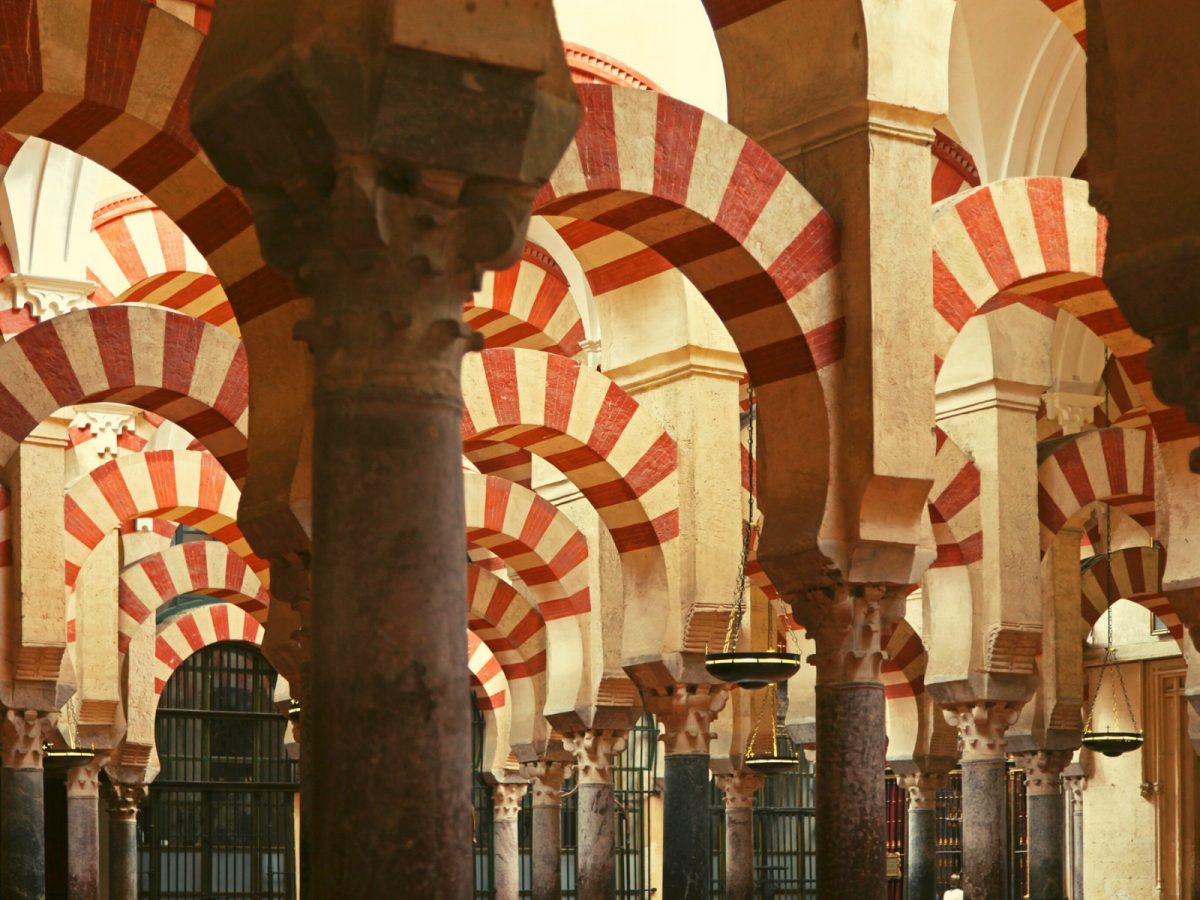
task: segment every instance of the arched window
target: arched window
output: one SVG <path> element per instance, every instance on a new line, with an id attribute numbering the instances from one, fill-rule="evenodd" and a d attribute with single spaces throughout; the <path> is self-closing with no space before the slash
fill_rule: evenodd
<path id="1" fill-rule="evenodd" d="M 276 674 L 255 646 L 230 641 L 204 648 L 181 665 L 164 687 L 156 719 L 156 738 L 162 769 L 139 813 L 139 900 L 188 900 L 217 897 L 233 900 L 292 900 L 295 896 L 295 823 L 297 788 L 296 763 L 285 755 L 283 740 L 287 719 L 275 711 L 272 700 Z"/>

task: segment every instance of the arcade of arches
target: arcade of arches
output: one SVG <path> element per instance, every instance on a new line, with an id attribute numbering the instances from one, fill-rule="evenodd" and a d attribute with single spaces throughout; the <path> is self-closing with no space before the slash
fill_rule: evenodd
<path id="1" fill-rule="evenodd" d="M 0 0 L 0 894 L 6 900 L 244 898 L 786 898 L 932 900 L 958 875 L 970 900 L 1200 897 L 1196 737 L 1200 732 L 1200 305 L 1200 177 L 1191 158 L 1200 121 L 1177 106 L 1200 93 L 1195 11 L 1127 0 L 446 0 Z M 710 674 L 717 650 L 741 659 L 798 658 L 772 687 L 735 684 Z M 1141 732 L 1141 749 L 1111 758 L 1084 746 L 1084 733 Z"/>

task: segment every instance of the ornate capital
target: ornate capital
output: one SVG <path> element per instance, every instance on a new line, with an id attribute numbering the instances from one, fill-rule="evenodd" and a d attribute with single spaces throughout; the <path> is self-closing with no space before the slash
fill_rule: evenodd
<path id="1" fill-rule="evenodd" d="M 495 821 L 515 821 L 520 811 L 522 800 L 528 790 L 528 784 L 521 782 L 503 782 L 495 785 L 493 792 L 494 816 Z"/>
<path id="2" fill-rule="evenodd" d="M 89 762 L 81 766 L 74 767 L 68 770 L 66 784 L 68 797 L 98 797 L 100 782 L 99 777 L 101 769 L 107 762 L 109 757 L 107 753 L 97 753 Z"/>
<path id="3" fill-rule="evenodd" d="M 520 773 L 530 780 L 533 807 L 549 806 L 558 807 L 561 803 L 563 781 L 571 775 L 574 767 L 565 763 L 551 760 L 522 764 Z"/>
<path id="4" fill-rule="evenodd" d="M 1076 391 L 1060 389 L 1045 393 L 1041 396 L 1046 407 L 1046 413 L 1049 418 L 1055 420 L 1062 428 L 1064 435 L 1076 434 L 1092 423 L 1095 409 L 1102 401 L 1102 397 L 1086 391 Z"/>
<path id="5" fill-rule="evenodd" d="M 754 794 L 764 784 L 764 775 L 745 770 L 730 774 L 716 775 L 717 786 L 724 792 L 726 809 L 752 807 Z"/>
<path id="6" fill-rule="evenodd" d="M 897 781 L 907 792 L 911 809 L 926 810 L 936 809 L 937 792 L 947 784 L 947 775 L 943 773 L 912 772 L 900 774 Z"/>
<path id="7" fill-rule="evenodd" d="M 611 730 L 588 730 L 586 731 L 563 735 L 563 745 L 566 750 L 574 754 L 576 759 L 575 770 L 578 784 L 607 784 L 611 782 L 611 767 L 613 758 L 626 747 L 626 732 Z"/>
<path id="8" fill-rule="evenodd" d="M 0 280 L 0 289 L 9 301 L 13 310 L 19 310 L 23 307 L 27 307 L 34 319 L 41 321 L 91 305 L 87 298 L 98 287 L 94 282 L 13 273 Z"/>
<path id="9" fill-rule="evenodd" d="M 1009 701 L 991 701 L 981 700 L 971 703 L 955 704 L 944 707 L 943 712 L 947 722 L 957 728 L 963 745 L 962 756 L 964 761 L 992 758 L 1003 758 L 1005 754 L 1005 732 L 1017 720 L 1022 704 Z"/>
<path id="10" fill-rule="evenodd" d="M 17 710 L 11 709 L 5 711 L 2 732 L 2 755 L 4 767 L 17 769 L 42 768 L 43 762 L 43 744 L 45 737 L 57 721 L 57 712 L 42 713 L 36 710 Z"/>
<path id="11" fill-rule="evenodd" d="M 686 754 L 708 754 L 712 737 L 711 724 L 728 699 L 728 689 L 726 685 L 708 684 L 672 684 L 663 689 L 644 692 L 646 707 L 664 728 L 662 737 L 667 755 Z"/>
<path id="12" fill-rule="evenodd" d="M 1083 803 L 1083 794 L 1087 786 L 1087 780 L 1086 776 L 1080 775 L 1062 776 L 1060 779 L 1070 794 L 1074 803 L 1079 804 Z"/>
<path id="13" fill-rule="evenodd" d="M 1073 754 L 1071 750 L 1039 750 L 1014 754 L 1015 761 L 1025 770 L 1027 793 L 1031 795 L 1058 795 L 1061 790 L 1061 775 L 1064 768 L 1069 765 Z"/>
<path id="14" fill-rule="evenodd" d="M 93 436 L 92 448 L 101 458 L 115 458 L 118 452 L 118 439 L 123 432 L 132 431 L 136 424 L 136 416 L 132 411 L 115 404 L 95 404 L 77 410 L 70 423 L 70 427 L 89 430 Z"/>
<path id="15" fill-rule="evenodd" d="M 794 618 L 808 630 L 816 645 L 816 652 L 809 660 L 817 669 L 817 683 L 879 682 L 883 656 L 881 637 L 884 626 L 901 618 L 904 610 L 904 595 L 893 586 L 880 584 L 847 584 L 833 580 L 812 587 L 792 601 Z"/>
<path id="16" fill-rule="evenodd" d="M 131 783 L 127 782 L 110 781 L 108 785 L 107 802 L 110 818 L 120 821 L 131 821 L 136 820 L 138 805 L 148 795 L 148 785 L 140 782 Z"/>

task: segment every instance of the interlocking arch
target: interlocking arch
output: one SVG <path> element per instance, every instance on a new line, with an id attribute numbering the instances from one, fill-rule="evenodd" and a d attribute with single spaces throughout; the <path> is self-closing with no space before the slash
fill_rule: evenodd
<path id="1" fill-rule="evenodd" d="M 469 325 L 483 335 L 486 348 L 515 347 L 555 353 L 569 357 L 577 356 L 585 334 L 579 308 L 570 290 L 567 278 L 546 251 L 528 243 L 519 262 L 506 270 L 485 273 L 481 288 L 466 305 L 463 316 Z"/>
<path id="2" fill-rule="evenodd" d="M 166 683 L 177 668 L 193 654 L 203 648 L 222 641 L 244 641 L 261 647 L 264 630 L 258 622 L 238 607 L 225 603 L 213 603 L 172 617 L 158 627 L 155 643 L 155 675 L 154 679 L 155 707 Z"/>

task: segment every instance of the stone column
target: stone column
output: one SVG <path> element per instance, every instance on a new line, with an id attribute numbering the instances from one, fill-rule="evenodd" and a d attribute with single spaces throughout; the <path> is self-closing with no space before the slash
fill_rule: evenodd
<path id="1" fill-rule="evenodd" d="M 570 775 L 571 767 L 555 761 L 548 761 L 523 765 L 522 772 L 529 778 L 532 791 L 532 880 L 531 891 L 533 900 L 558 900 L 561 896 L 561 816 L 562 782 Z"/>
<path id="2" fill-rule="evenodd" d="M 812 660 L 816 668 L 816 756 L 815 775 L 817 852 L 817 889 L 820 900 L 841 900 L 846 897 L 881 900 L 887 896 L 884 777 L 886 745 L 884 688 L 879 676 L 882 659 L 880 635 L 884 623 L 903 616 L 904 596 L 883 586 L 830 582 L 814 587 L 792 603 L 795 619 L 806 627 L 817 648 Z"/>
<path id="3" fill-rule="evenodd" d="M 137 818 L 139 802 L 147 796 L 148 786 L 142 783 L 110 782 L 107 796 L 108 820 L 109 865 L 108 870 L 109 900 L 138 900 L 137 871 L 138 867 Z"/>
<path id="4" fill-rule="evenodd" d="M 264 379 L 287 379 L 299 392 L 312 385 L 311 460 L 263 458 L 267 488 L 252 461 L 250 481 L 266 494 L 259 501 L 289 504 L 292 479 L 311 479 L 312 660 L 303 686 L 312 860 L 305 870 L 310 897 L 470 896 L 470 725 L 463 643 L 466 628 L 460 377 L 463 352 L 482 348 L 482 339 L 463 322 L 463 307 L 485 270 L 506 268 L 519 258 L 531 203 L 573 135 L 580 118 L 549 5 L 477 3 L 447 19 L 439 6 L 386 0 L 330 6 L 318 0 L 294 0 L 283 5 L 232 4 L 209 31 L 190 109 L 192 130 L 225 181 L 244 190 L 265 260 L 289 275 L 312 309 L 291 331 L 298 304 L 269 291 L 250 303 L 260 314 L 246 334 L 253 394 Z M 269 367 L 291 355 L 256 355 L 256 348 L 290 344 L 290 332 L 310 346 L 313 366 Z M 300 434 L 306 423 L 281 414 L 273 427 Z M 295 535 L 270 535 L 271 541 L 296 543 Z M 499 27 L 512 39 L 495 41 Z"/>
<path id="5" fill-rule="evenodd" d="M 1072 818 L 1071 825 L 1071 900 L 1084 900 L 1084 841 L 1083 796 L 1086 785 L 1086 777 L 1081 775 L 1063 777 L 1069 791 Z"/>
<path id="6" fill-rule="evenodd" d="M 99 828 L 98 821 L 99 773 L 106 759 L 102 756 L 96 756 L 87 764 L 68 770 L 66 783 L 68 836 L 68 888 L 70 900 L 100 900 Z"/>
<path id="7" fill-rule="evenodd" d="M 907 812 L 907 858 L 906 862 L 907 900 L 936 900 L 936 809 L 937 791 L 946 784 L 946 774 L 915 772 L 899 775 L 900 784 L 907 790 L 909 802 Z"/>
<path id="8" fill-rule="evenodd" d="M 716 779 L 725 796 L 725 888 L 727 900 L 754 900 L 754 859 L 753 798 L 755 793 L 764 783 L 764 776 L 748 771 L 742 771 L 732 774 L 718 775 Z"/>
<path id="9" fill-rule="evenodd" d="M 0 790 L 3 802 L 0 806 L 0 895 L 6 900 L 45 900 L 45 876 L 44 792 L 43 781 L 43 740 L 55 721 L 56 714 L 27 710 L 10 710 L 4 712 L 2 736 L 3 781 Z"/>
<path id="10" fill-rule="evenodd" d="M 663 815 L 663 887 L 665 900 L 707 900 L 710 890 L 711 874 L 709 748 L 712 737 L 711 724 L 728 699 L 727 686 L 712 684 L 676 684 L 643 692 L 646 708 L 655 715 L 664 732 L 661 737 L 665 748 Z"/>
<path id="11" fill-rule="evenodd" d="M 1064 870 L 1065 841 L 1064 806 L 1061 785 L 1061 772 L 1070 762 L 1073 750 L 1041 751 L 1016 754 L 1015 759 L 1026 772 L 1028 855 L 1029 883 L 1028 900 L 1067 900 Z"/>
<path id="12" fill-rule="evenodd" d="M 577 817 L 577 900 L 611 900 L 615 895 L 613 786 L 611 779 L 612 759 L 624 749 L 626 741 L 625 731 L 589 730 L 563 736 L 563 747 L 575 755 L 575 769 L 578 788 Z"/>
<path id="13" fill-rule="evenodd" d="M 520 888 L 520 861 L 518 839 L 518 818 L 523 798 L 528 788 L 526 783 L 509 782 L 496 784 L 493 791 L 494 814 L 493 821 L 494 875 L 494 900 L 518 900 Z"/>
<path id="14" fill-rule="evenodd" d="M 962 803 L 963 889 L 967 900 L 987 900 L 1005 896 L 1007 863 L 1006 830 L 1007 770 L 1004 733 L 1016 719 L 1020 708 L 1018 704 L 1008 702 L 978 701 L 945 708 L 946 720 L 958 728 L 962 742 Z"/>

